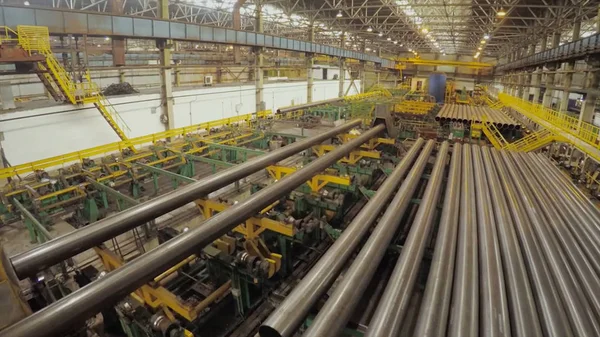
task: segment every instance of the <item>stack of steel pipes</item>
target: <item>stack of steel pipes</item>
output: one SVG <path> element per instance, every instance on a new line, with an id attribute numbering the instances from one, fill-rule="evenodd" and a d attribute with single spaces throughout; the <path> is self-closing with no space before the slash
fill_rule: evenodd
<path id="1" fill-rule="evenodd" d="M 494 124 L 500 129 L 508 128 L 511 129 L 520 129 L 521 125 L 511 117 L 498 110 L 485 106 L 473 106 L 453 104 L 445 104 L 435 117 L 436 121 L 445 122 L 475 123 L 481 123 L 484 119 Z"/>
<path id="2" fill-rule="evenodd" d="M 370 216 L 359 214 L 311 271 L 275 310 L 259 329 L 260 337 L 291 337 L 296 333 L 318 301 L 330 294 L 302 336 L 337 336 L 347 326 L 362 326 L 366 337 L 415 336 L 449 336 L 453 337 L 498 336 L 531 337 L 600 336 L 600 212 L 547 158 L 537 154 L 500 151 L 487 147 L 455 144 L 451 152 L 447 143 L 442 143 L 435 155 L 432 144 L 418 141 L 394 173 L 367 206 Z M 376 270 L 390 243 L 403 226 L 408 226 L 408 234 L 390 277 L 379 280 Z M 380 282 L 385 289 L 370 314 L 363 311 L 371 296 L 369 284 Z M 408 202 L 420 193 L 421 200 L 414 216 L 406 217 Z M 427 161 L 433 164 L 427 179 L 423 179 Z M 423 263 L 428 248 L 433 251 L 430 263 Z M 353 317 L 373 317 L 354 321 L 348 324 Z M 390 202 L 387 207 L 369 205 Z M 423 278 L 424 291 L 417 285 Z M 418 186 L 421 180 L 425 186 L 424 192 Z M 378 222 L 372 213 L 381 213 Z M 345 267 L 344 276 L 335 282 Z M 398 182 L 410 167 L 402 183 Z M 356 258 L 350 258 L 356 249 Z"/>
<path id="3" fill-rule="evenodd" d="M 301 185 L 316 174 L 323 171 L 364 143 L 383 133 L 386 125 L 376 125 L 360 135 L 293 173 L 266 187 L 248 198 L 204 221 L 201 226 L 190 230 L 149 251 L 103 277 L 36 312 L 30 316 L 0 331 L 0 337 L 61 336 L 105 308 L 110 306 L 163 272 L 236 227 L 242 222 Z M 1 264 L 14 267 L 8 271 L 12 279 L 32 277 L 38 272 L 127 231 L 238 180 L 343 132 L 347 132 L 361 124 L 361 120 L 355 120 L 312 137 L 286 146 L 173 191 L 60 237 L 50 241 L 30 251 L 17 255 Z"/>

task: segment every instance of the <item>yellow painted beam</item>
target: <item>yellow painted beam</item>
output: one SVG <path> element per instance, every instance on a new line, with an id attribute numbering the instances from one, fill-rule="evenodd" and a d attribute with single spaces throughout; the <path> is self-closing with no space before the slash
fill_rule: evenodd
<path id="1" fill-rule="evenodd" d="M 415 65 L 432 66 L 446 66 L 463 67 L 467 68 L 476 69 L 490 68 L 494 66 L 493 64 L 478 62 L 459 61 L 443 60 L 428 60 L 417 58 L 396 58 L 396 62 L 400 62 L 400 65 L 409 64 Z"/>

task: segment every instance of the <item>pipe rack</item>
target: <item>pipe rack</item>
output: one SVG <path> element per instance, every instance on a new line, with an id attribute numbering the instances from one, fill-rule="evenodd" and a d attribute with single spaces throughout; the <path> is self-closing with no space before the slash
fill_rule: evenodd
<path id="1" fill-rule="evenodd" d="M 518 153 L 478 146 L 455 144 L 446 185 L 434 194 L 440 175 L 440 162 L 446 162 L 444 150 L 439 152 L 425 193 L 421 201 L 394 271 L 372 319 L 365 326 L 365 336 L 397 336 L 400 327 L 412 326 L 410 336 L 513 336 L 517 337 L 566 336 L 599 336 L 600 318 L 600 262 L 600 211 L 542 155 L 533 153 Z M 399 222 L 405 210 L 397 207 L 398 195 L 408 193 L 405 186 L 422 174 L 418 159 L 414 167 L 373 232 L 304 334 L 311 337 L 334 335 L 345 327 L 381 259 L 375 252 L 382 249 L 375 241 L 385 246 L 397 230 L 398 226 L 386 227 L 391 215 Z M 414 303 L 415 274 L 422 268 L 421 255 L 427 244 L 435 250 L 423 298 L 415 303 L 421 309 L 416 317 L 407 316 L 408 303 Z M 299 324 L 295 322 L 282 331 L 270 317 L 260 331 L 261 337 L 292 336 Z M 427 219 L 437 212 L 441 212 L 440 225 L 437 233 L 429 231 L 431 225 Z M 300 313 L 275 312 L 272 317 L 283 319 L 296 315 L 304 317 L 308 312 L 304 307 Z M 441 210 L 432 209 L 438 194 L 444 196 Z M 309 293 L 313 305 L 325 291 Z M 331 286 L 329 282 L 316 285 L 304 284 L 303 289 Z"/>
<path id="2" fill-rule="evenodd" d="M 365 206 L 346 228 L 339 237 L 318 262 L 278 307 L 261 326 L 260 331 L 261 336 L 292 336 L 310 309 L 329 287 L 340 273 L 346 262 L 368 231 L 406 173 L 424 144 L 424 140 L 419 138 L 406 155 Z"/>
<path id="3" fill-rule="evenodd" d="M 385 125 L 381 124 L 374 127 L 359 136 L 291 174 L 255 193 L 251 197 L 204 221 L 202 225 L 170 240 L 102 278 L 82 288 L 0 332 L 0 337 L 23 337 L 57 335 L 68 330 L 103 308 L 112 304 L 180 261 L 222 236 L 247 218 L 257 213 L 308 180 L 315 174 L 324 170 L 367 141 L 385 131 Z M 309 144 L 320 137 L 314 137 L 300 143 Z M 343 126 L 351 128 L 356 123 L 350 123 Z"/>
<path id="4" fill-rule="evenodd" d="M 33 275 L 37 272 L 102 243 L 116 236 L 143 224 L 232 183 L 279 161 L 320 143 L 338 134 L 349 130 L 361 124 L 361 120 L 355 120 L 313 137 L 304 139 L 241 164 L 222 171 L 193 183 L 186 185 L 175 191 L 165 194 L 124 211 L 52 240 L 29 251 L 12 257 L 11 262 L 18 277 L 23 278 Z"/>
<path id="5" fill-rule="evenodd" d="M 500 129 L 520 129 L 522 126 L 511 117 L 500 111 L 486 106 L 472 106 L 456 104 L 445 104 L 438 113 L 435 118 L 436 121 L 445 122 L 457 122 L 466 124 L 475 123 L 490 122 Z"/>

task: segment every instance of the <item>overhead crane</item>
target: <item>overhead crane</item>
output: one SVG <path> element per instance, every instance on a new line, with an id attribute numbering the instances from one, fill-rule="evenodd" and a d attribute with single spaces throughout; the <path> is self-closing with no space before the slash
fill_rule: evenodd
<path id="1" fill-rule="evenodd" d="M 395 58 L 397 63 L 396 65 L 396 69 L 406 69 L 407 65 L 435 66 L 443 66 L 462 67 L 472 69 L 488 69 L 494 67 L 494 65 L 489 63 L 469 61 L 445 60 L 433 60 L 418 58 L 399 58 Z"/>

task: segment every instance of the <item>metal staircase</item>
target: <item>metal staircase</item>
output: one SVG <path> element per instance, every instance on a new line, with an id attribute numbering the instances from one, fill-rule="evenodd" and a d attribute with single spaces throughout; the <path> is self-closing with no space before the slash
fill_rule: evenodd
<path id="1" fill-rule="evenodd" d="M 98 86 L 91 80 L 89 71 L 85 71 L 79 82 L 74 81 L 72 77 L 59 62 L 51 51 L 48 27 L 42 26 L 29 26 L 19 25 L 16 32 L 8 27 L 0 27 L 4 32 L 0 38 L 0 43 L 17 43 L 29 56 L 38 55 L 43 55 L 43 60 L 35 62 L 33 69 L 52 97 L 56 100 L 78 105 L 87 104 L 92 104 L 99 110 L 101 114 L 121 140 L 128 140 L 127 133 L 131 131 L 126 123 L 102 93 Z"/>
<path id="2" fill-rule="evenodd" d="M 482 121 L 480 125 L 481 130 L 488 139 L 496 149 L 501 149 L 506 148 L 509 144 L 505 139 L 496 126 L 491 122 L 484 116 L 482 116 Z"/>
<path id="3" fill-rule="evenodd" d="M 534 132 L 519 140 L 515 142 L 509 144 L 504 149 L 511 150 L 521 152 L 525 152 L 534 151 L 543 147 L 555 141 L 559 141 L 563 140 L 562 137 L 558 136 L 546 129 L 541 129 L 540 131 Z"/>

